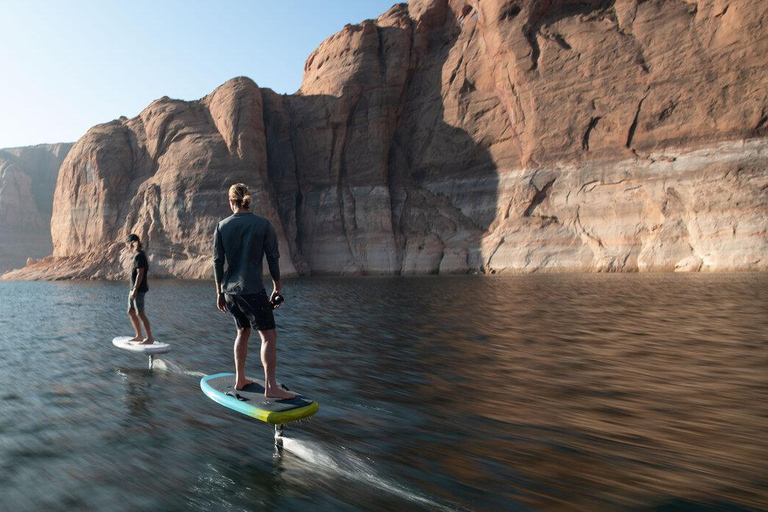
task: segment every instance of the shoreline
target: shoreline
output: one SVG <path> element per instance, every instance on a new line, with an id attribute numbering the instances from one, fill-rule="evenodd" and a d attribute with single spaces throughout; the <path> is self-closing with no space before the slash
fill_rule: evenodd
<path id="1" fill-rule="evenodd" d="M 601 271 L 543 269 L 531 271 L 510 271 L 487 273 L 438 274 L 327 274 L 282 276 L 280 281 L 296 281 L 308 279 L 348 279 L 353 280 L 376 279 L 432 279 L 453 278 L 482 279 L 480 278 L 498 279 L 524 277 L 539 275 L 554 276 L 625 276 L 630 275 L 641 276 L 684 276 L 705 275 L 709 276 L 728 275 L 768 275 L 768 270 L 759 269 L 703 270 L 691 271 L 655 270 L 613 271 L 609 272 Z M 9 279 L 4 276 L 15 271 L 9 271 L 0 276 L 0 283 L 23 282 L 60 282 L 95 283 L 99 282 L 112 283 L 127 282 L 129 278 L 99 278 L 95 279 L 73 278 L 52 278 Z M 208 278 L 195 278 L 168 276 L 149 278 L 154 282 L 213 282 L 213 274 Z M 265 278 L 265 284 L 269 278 L 268 274 Z"/>

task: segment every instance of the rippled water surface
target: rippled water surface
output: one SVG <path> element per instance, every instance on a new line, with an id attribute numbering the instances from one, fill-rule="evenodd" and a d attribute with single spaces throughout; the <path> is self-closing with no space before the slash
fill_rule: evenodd
<path id="1" fill-rule="evenodd" d="M 201 375 L 230 370 L 234 329 L 230 317 L 215 310 L 212 282 L 152 282 L 146 305 L 158 338 L 174 345 L 149 372 L 146 358 L 113 348 L 112 337 L 131 333 L 125 313 L 126 283 L 0 283 L 0 510 L 80 509 L 107 510 L 700 510 L 750 510 L 768 508 L 768 274 L 703 275 L 541 275 L 506 277 L 306 279 L 285 282 L 286 304 L 278 313 L 280 381 L 317 399 L 322 409 L 311 421 L 286 428 L 284 454 L 275 457 L 270 427 L 212 403 L 198 388 Z M 257 345 L 252 342 L 248 373 L 260 376 Z"/>

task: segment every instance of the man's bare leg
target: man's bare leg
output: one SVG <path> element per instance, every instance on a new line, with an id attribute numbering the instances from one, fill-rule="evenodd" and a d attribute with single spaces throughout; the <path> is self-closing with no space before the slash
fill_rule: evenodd
<path id="1" fill-rule="evenodd" d="M 244 387 L 252 383 L 253 381 L 245 377 L 245 372 L 244 368 L 247 355 L 247 345 L 251 331 L 250 327 L 249 328 L 238 329 L 238 333 L 234 345 L 234 355 L 236 371 L 236 376 L 235 389 L 240 390 Z"/>
<path id="2" fill-rule="evenodd" d="M 142 344 L 150 344 L 154 343 L 154 339 L 150 327 L 150 323 L 144 311 L 137 313 L 142 322 L 147 333 L 147 338 L 143 339 Z"/>
<path id="3" fill-rule="evenodd" d="M 276 378 L 276 352 L 277 334 L 275 329 L 263 331 L 258 331 L 262 341 L 261 348 L 261 358 L 264 369 L 265 377 L 265 396 L 269 398 L 289 399 L 295 397 L 295 394 L 284 390 L 277 385 Z"/>
<path id="4" fill-rule="evenodd" d="M 128 341 L 142 341 L 143 337 L 139 322 L 139 319 L 135 309 L 128 310 L 128 315 L 130 319 L 133 326 L 135 333 L 135 337 Z"/>

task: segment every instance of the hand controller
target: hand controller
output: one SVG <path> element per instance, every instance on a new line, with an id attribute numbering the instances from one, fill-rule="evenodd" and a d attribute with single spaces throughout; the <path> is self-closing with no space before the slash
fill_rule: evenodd
<path id="1" fill-rule="evenodd" d="M 284 302 L 284 297 L 280 294 L 276 294 L 270 301 L 271 306 L 272 304 L 272 309 L 274 309 L 278 306 L 283 302 Z"/>

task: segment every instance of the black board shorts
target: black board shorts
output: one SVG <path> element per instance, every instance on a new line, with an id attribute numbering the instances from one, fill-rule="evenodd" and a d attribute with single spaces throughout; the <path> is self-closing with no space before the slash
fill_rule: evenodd
<path id="1" fill-rule="evenodd" d="M 275 329 L 275 324 L 272 305 L 270 303 L 265 290 L 255 294 L 241 295 L 235 295 L 225 294 L 225 299 L 229 310 L 233 316 L 238 329 L 251 328 L 255 328 L 261 331 Z"/>

